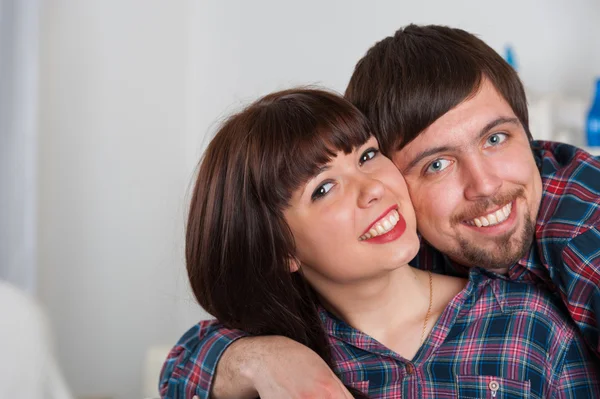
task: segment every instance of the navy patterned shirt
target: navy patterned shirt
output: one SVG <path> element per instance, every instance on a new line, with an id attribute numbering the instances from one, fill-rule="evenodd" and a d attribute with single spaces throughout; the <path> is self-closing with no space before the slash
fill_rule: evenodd
<path id="1" fill-rule="evenodd" d="M 412 361 L 405 360 L 369 337 L 323 311 L 321 316 L 333 346 L 337 374 L 346 383 L 374 397 L 465 398 L 582 397 L 600 397 L 598 390 L 597 358 L 589 353 L 583 343 L 584 338 L 593 353 L 598 354 L 599 346 L 597 315 L 600 305 L 600 160 L 577 148 L 564 144 L 534 141 L 532 145 L 541 174 L 544 191 L 536 225 L 534 244 L 526 256 L 510 268 L 506 278 L 476 269 L 470 271 L 452 262 L 424 242 L 418 257 L 410 264 L 425 269 L 469 276 L 468 286 L 449 304 L 426 341 Z M 160 391 L 164 398 L 208 398 L 217 363 L 224 350 L 245 333 L 226 328 L 214 321 L 204 321 L 193 327 L 181 339 L 168 356 L 161 374 Z"/>

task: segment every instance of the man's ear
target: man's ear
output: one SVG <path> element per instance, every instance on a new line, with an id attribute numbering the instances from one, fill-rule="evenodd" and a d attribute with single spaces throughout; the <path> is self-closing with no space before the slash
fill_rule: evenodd
<path id="1" fill-rule="evenodd" d="M 289 262 L 288 260 L 290 274 L 291 273 L 297 272 L 300 268 L 300 261 L 297 259 L 293 257 L 290 257 Z"/>

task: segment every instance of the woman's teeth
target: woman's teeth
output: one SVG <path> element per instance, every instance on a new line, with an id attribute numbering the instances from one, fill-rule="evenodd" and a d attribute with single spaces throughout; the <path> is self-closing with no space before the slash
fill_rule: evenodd
<path id="1" fill-rule="evenodd" d="M 398 222 L 400 218 L 398 211 L 394 209 L 388 213 L 385 217 L 379 220 L 376 224 L 372 226 L 368 232 L 364 234 L 359 237 L 359 241 L 367 240 L 369 239 L 386 233 L 393 229 Z"/>
<path id="2" fill-rule="evenodd" d="M 512 208 L 512 202 L 494 212 L 484 216 L 477 217 L 470 221 L 467 221 L 467 224 L 474 226 L 481 227 L 486 227 L 495 225 L 503 222 L 510 216 Z"/>

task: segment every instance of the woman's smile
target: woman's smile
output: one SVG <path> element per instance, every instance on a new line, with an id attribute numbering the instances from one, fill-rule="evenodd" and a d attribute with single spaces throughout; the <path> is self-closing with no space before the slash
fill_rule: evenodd
<path id="1" fill-rule="evenodd" d="M 384 243 L 392 241 L 400 237 L 404 232 L 406 228 L 406 223 L 401 213 L 398 212 L 398 206 L 395 205 L 387 209 L 382 216 L 373 222 L 359 238 L 359 241 L 367 241 L 370 243 Z"/>

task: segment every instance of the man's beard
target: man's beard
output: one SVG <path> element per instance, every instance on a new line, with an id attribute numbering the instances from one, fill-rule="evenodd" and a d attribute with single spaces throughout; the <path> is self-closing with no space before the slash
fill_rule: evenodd
<path id="1" fill-rule="evenodd" d="M 496 243 L 496 248 L 491 250 L 478 247 L 472 242 L 462 237 L 458 237 L 458 241 L 460 246 L 460 251 L 452 254 L 447 254 L 452 258 L 457 260 L 461 259 L 460 263 L 464 263 L 468 265 L 481 267 L 489 270 L 504 273 L 511 266 L 523 257 L 529 251 L 534 239 L 535 229 L 535 225 L 528 213 L 525 219 L 523 230 L 519 238 L 514 234 L 508 234 L 490 239 Z"/>
<path id="2" fill-rule="evenodd" d="M 524 226 L 519 237 L 517 232 L 508 234 L 488 239 L 496 244 L 494 249 L 478 247 L 475 243 L 461 236 L 457 237 L 460 249 L 447 254 L 453 259 L 458 260 L 466 265 L 481 267 L 493 271 L 504 272 L 527 253 L 534 240 L 535 228 L 535 223 L 530 212 L 527 212 L 524 216 Z M 525 198 L 525 192 L 523 188 L 519 188 L 510 192 L 497 195 L 495 198 L 487 199 L 476 204 L 468 211 L 458 215 L 453 218 L 453 223 L 458 224 L 465 220 L 470 220 L 484 213 L 492 205 L 496 205 L 500 206 L 513 201 L 516 208 L 516 198 Z"/>

